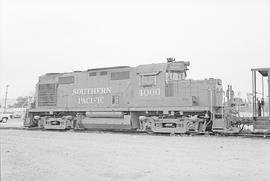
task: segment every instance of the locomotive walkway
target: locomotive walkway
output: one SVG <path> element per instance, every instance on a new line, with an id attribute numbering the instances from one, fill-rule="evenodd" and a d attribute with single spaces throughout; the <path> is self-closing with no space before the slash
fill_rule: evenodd
<path id="1" fill-rule="evenodd" d="M 23 120 L 17 118 L 15 119 L 10 119 L 6 122 L 8 123 L 0 123 L 0 130 L 2 129 L 9 130 L 13 130 L 38 131 L 52 131 L 50 130 L 45 130 L 37 128 L 25 128 L 23 125 Z M 184 136 L 206 136 L 204 135 L 211 136 L 223 136 L 238 137 L 257 138 L 265 138 L 270 139 L 270 134 L 263 134 L 239 133 L 231 133 L 215 134 L 213 133 L 199 134 L 194 133 L 189 135 L 184 134 Z M 90 133 L 97 132 L 101 132 L 99 133 L 106 132 L 114 133 L 131 134 L 140 134 L 156 136 L 176 136 L 173 134 L 156 134 L 158 133 L 153 134 L 149 134 L 145 132 L 127 131 L 106 131 L 88 130 L 71 130 L 76 133 L 76 132 L 80 133 L 85 132 L 83 133 L 92 132 Z M 54 131 L 59 131 L 63 132 L 64 131 L 69 131 L 67 130 L 51 130 Z"/>

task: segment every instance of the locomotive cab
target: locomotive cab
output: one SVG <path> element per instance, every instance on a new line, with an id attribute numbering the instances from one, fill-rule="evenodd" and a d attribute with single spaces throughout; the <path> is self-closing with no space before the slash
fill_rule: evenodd
<path id="1" fill-rule="evenodd" d="M 141 88 L 141 96 L 137 99 L 144 101 L 144 105 L 151 105 L 150 108 L 145 107 L 147 111 L 147 115 L 143 117 L 143 122 L 155 132 L 174 133 L 201 132 L 212 129 L 213 121 L 218 120 L 222 121 L 222 106 L 223 92 L 221 80 L 212 78 L 201 80 L 196 80 L 186 79 L 189 62 L 179 61 L 174 61 L 169 61 L 161 66 L 160 67 L 160 73 L 155 75 L 155 86 L 145 87 Z M 145 93 L 146 92 L 156 92 L 152 89 L 159 87 L 158 95 Z M 146 129 L 144 125 L 142 129 Z"/>
<path id="2" fill-rule="evenodd" d="M 174 95 L 174 87 L 178 85 L 179 81 L 185 80 L 187 75 L 187 73 L 186 73 L 188 69 L 187 66 L 191 65 L 190 64 L 189 62 L 169 62 L 165 73 L 165 96 L 168 97 L 173 97 Z"/>

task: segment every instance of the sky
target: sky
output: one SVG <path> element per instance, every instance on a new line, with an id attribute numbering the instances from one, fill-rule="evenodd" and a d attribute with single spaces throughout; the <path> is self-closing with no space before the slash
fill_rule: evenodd
<path id="1" fill-rule="evenodd" d="M 147 0 L 95 0 L 23 0 L 0 0 L 0 36 L 0 98 L 4 98 L 6 85 L 9 85 L 8 97 L 13 98 L 34 94 L 36 84 L 40 75 L 51 72 L 67 72 L 95 68 L 126 65 L 135 66 L 144 64 L 165 62 L 167 57 L 172 57 L 178 60 L 189 59 L 191 63 L 187 78 L 194 79 L 217 78 L 222 79 L 224 88 L 230 83 L 236 92 L 241 92 L 241 96 L 245 97 L 246 93 L 251 91 L 251 68 L 264 67 L 270 67 L 270 0 Z"/>

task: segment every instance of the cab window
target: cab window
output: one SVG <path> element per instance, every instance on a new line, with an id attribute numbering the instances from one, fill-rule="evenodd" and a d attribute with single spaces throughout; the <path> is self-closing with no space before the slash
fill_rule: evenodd
<path id="1" fill-rule="evenodd" d="M 140 78 L 141 79 L 140 84 L 142 86 L 151 86 L 156 85 L 156 75 L 141 75 Z"/>
<path id="2" fill-rule="evenodd" d="M 171 72 L 166 72 L 166 81 L 173 81 L 184 80 L 185 78 L 186 77 L 184 72 L 177 72 L 169 71 Z"/>

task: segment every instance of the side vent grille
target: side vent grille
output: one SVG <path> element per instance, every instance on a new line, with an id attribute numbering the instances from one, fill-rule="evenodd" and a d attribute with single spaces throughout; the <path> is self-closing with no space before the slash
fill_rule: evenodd
<path id="1" fill-rule="evenodd" d="M 56 84 L 39 84 L 38 91 L 38 106 L 56 106 Z"/>
<path id="2" fill-rule="evenodd" d="M 66 77 L 59 77 L 58 83 L 61 84 L 73 84 L 74 82 L 74 76 L 68 76 Z"/>
<path id="3" fill-rule="evenodd" d="M 125 80 L 130 78 L 130 72 L 128 71 L 124 71 L 122 72 L 111 72 L 111 80 Z"/>

